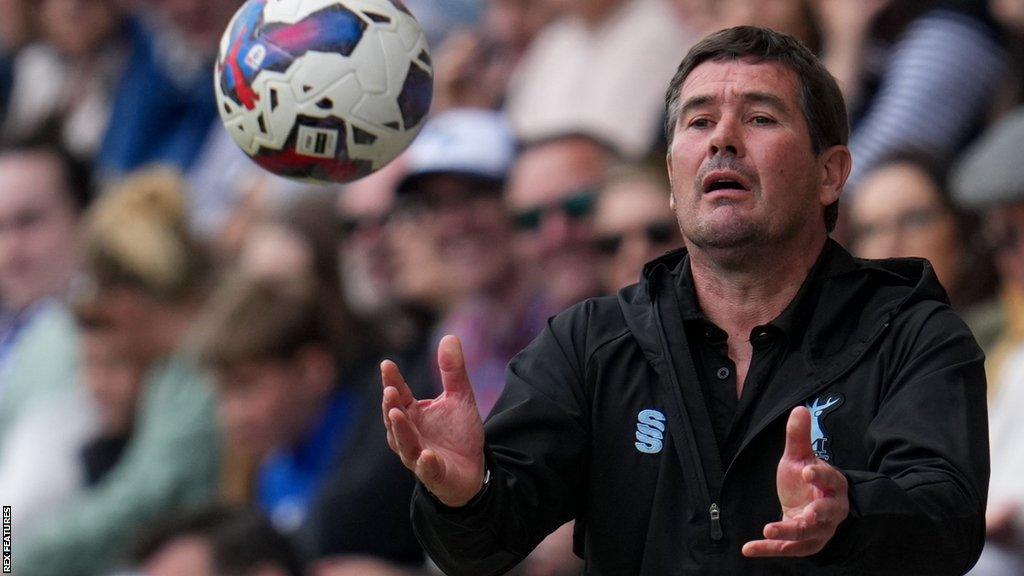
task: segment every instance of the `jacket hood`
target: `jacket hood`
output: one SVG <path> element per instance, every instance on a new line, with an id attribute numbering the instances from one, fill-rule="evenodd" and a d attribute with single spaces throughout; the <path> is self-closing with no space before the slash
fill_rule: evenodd
<path id="1" fill-rule="evenodd" d="M 870 260 L 855 258 L 834 240 L 829 239 L 823 281 L 809 308 L 812 315 L 802 333 L 794 335 L 794 345 L 803 348 L 814 372 L 823 380 L 830 380 L 840 375 L 855 362 L 890 324 L 892 318 L 920 303 L 936 308 L 949 306 L 948 298 L 928 261 L 920 258 L 903 258 L 880 260 Z M 667 296 L 668 287 L 674 286 L 686 260 L 686 249 L 678 249 L 650 262 L 645 266 L 639 283 L 620 290 L 618 297 L 627 325 L 650 361 L 659 358 L 662 354 L 653 304 L 659 298 Z M 861 314 L 851 315 L 849 310 L 859 310 Z"/>

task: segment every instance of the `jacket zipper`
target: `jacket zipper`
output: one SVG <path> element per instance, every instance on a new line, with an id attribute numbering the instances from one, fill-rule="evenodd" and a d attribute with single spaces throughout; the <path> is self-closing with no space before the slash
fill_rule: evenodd
<path id="1" fill-rule="evenodd" d="M 709 510 L 711 529 L 711 537 L 713 541 L 720 541 L 723 536 L 720 519 L 720 510 L 717 503 L 712 503 Z"/>
<path id="2" fill-rule="evenodd" d="M 690 449 L 693 455 L 705 501 L 709 503 L 710 538 L 716 543 L 722 540 L 723 536 L 720 517 L 721 513 L 718 503 L 714 501 L 709 488 L 706 474 L 693 433 L 686 435 L 688 440 L 691 444 Z M 656 302 L 652 307 L 655 316 L 655 320 L 663 350 L 668 350 L 668 345 L 662 332 L 664 328 L 659 307 Z M 681 392 L 680 384 L 674 369 L 669 358 L 664 358 L 668 365 L 667 371 L 675 388 Z M 685 411 L 685 405 L 680 407 Z"/>

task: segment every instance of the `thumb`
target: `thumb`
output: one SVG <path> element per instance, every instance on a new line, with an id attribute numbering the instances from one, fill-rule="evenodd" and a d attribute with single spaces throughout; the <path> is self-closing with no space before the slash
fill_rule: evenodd
<path id="1" fill-rule="evenodd" d="M 441 340 L 438 347 L 438 365 L 440 369 L 443 388 L 445 392 L 451 395 L 467 395 L 472 399 L 473 393 L 466 369 L 461 344 L 458 338 L 452 335 L 446 335 Z"/>
<path id="2" fill-rule="evenodd" d="M 786 440 L 783 458 L 793 460 L 805 460 L 813 456 L 810 443 L 810 422 L 811 418 L 809 410 L 803 406 L 798 406 L 791 411 L 786 428 Z"/>

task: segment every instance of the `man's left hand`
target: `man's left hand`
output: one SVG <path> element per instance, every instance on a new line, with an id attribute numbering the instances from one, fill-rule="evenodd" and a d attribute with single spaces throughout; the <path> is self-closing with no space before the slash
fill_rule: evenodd
<path id="1" fill-rule="evenodd" d="M 765 539 L 746 543 L 742 550 L 743 555 L 749 557 L 805 557 L 821 551 L 834 535 L 837 528 L 849 513 L 848 485 L 845 476 L 827 463 L 817 458 L 811 450 L 810 437 L 810 413 L 806 407 L 797 407 L 791 413 L 787 424 L 785 449 L 777 470 L 777 490 L 783 514 L 782 520 L 767 524 L 763 531 Z"/>

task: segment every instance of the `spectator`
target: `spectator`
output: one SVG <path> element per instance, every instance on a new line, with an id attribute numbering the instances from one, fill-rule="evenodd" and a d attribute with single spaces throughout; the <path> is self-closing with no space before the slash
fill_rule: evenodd
<path id="1" fill-rule="evenodd" d="M 435 113 L 452 108 L 481 108 L 496 109 L 503 104 L 510 81 L 534 39 L 555 14 L 554 7 L 549 0 L 486 0 L 481 24 L 476 30 L 464 29 L 453 32 L 435 52 L 435 90 L 433 109 Z"/>
<path id="2" fill-rule="evenodd" d="M 465 352 L 470 371 L 474 376 L 474 391 L 482 417 L 486 415 L 503 388 L 505 366 L 512 356 L 528 344 L 543 327 L 551 312 L 539 298 L 535 285 L 522 274 L 510 245 L 514 231 L 503 202 L 502 192 L 514 155 L 514 141 L 503 116 L 497 112 L 464 109 L 448 111 L 433 118 L 406 154 L 407 174 L 399 184 L 396 210 L 399 216 L 418 223 L 437 246 L 440 268 L 450 284 L 448 305 L 441 316 L 431 349 L 443 334 L 458 334 L 467 344 Z"/>
<path id="3" fill-rule="evenodd" d="M 148 164 L 163 163 L 184 170 L 191 168 L 214 124 L 217 114 L 210 70 L 216 54 L 218 40 L 236 8 L 241 4 L 240 0 L 150 0 L 142 5 L 139 19 L 129 27 L 131 51 L 115 92 L 108 130 L 103 139 L 96 162 L 99 175 L 105 178 L 116 177 Z"/>
<path id="4" fill-rule="evenodd" d="M 66 576 L 97 573 L 109 567 L 121 553 L 134 530 L 171 509 L 201 505 L 214 497 L 217 475 L 217 446 L 210 393 L 183 341 L 206 291 L 209 263 L 203 248 L 186 233 L 181 180 L 167 171 L 137 175 L 106 194 L 89 215 L 84 244 L 84 277 L 75 296 L 76 307 L 109 324 L 117 335 L 117 347 L 134 362 L 148 366 L 131 440 L 114 469 L 98 484 L 58 512 L 40 520 L 37 529 L 21 535 L 15 570 L 20 574 Z"/>
<path id="5" fill-rule="evenodd" d="M 73 324 L 63 302 L 74 267 L 80 214 L 90 199 L 87 170 L 59 149 L 43 144 L 0 150 L 0 248 L 0 440 L 6 428 L 31 404 L 54 390 L 67 388 L 75 373 L 75 344 Z"/>
<path id="6" fill-rule="evenodd" d="M 130 555 L 130 561 L 140 575 L 151 576 L 303 576 L 306 572 L 302 562 L 287 539 L 277 532 L 262 515 L 254 511 L 213 507 L 183 515 L 174 516 L 143 531 Z"/>
<path id="7" fill-rule="evenodd" d="M 850 145 L 855 161 L 847 190 L 855 191 L 861 179 L 887 157 L 899 151 L 918 151 L 935 156 L 940 163 L 949 161 L 979 130 L 998 91 L 1007 63 L 997 30 L 983 0 L 875 0 L 853 3 L 842 0 L 817 0 L 812 3 L 822 24 L 826 61 L 831 72 L 840 80 L 854 119 Z"/>
<path id="8" fill-rule="evenodd" d="M 506 203 L 514 218 L 518 231 L 513 241 L 517 256 L 525 269 L 534 271 L 540 281 L 549 306 L 556 310 L 560 310 L 584 298 L 599 294 L 601 289 L 597 255 L 594 245 L 593 212 L 597 188 L 604 178 L 606 168 L 615 158 L 614 152 L 598 141 L 586 135 L 566 134 L 557 137 L 525 144 L 521 149 L 513 167 L 506 193 Z"/>
<path id="9" fill-rule="evenodd" d="M 669 185 L 662 172 L 642 167 L 622 166 L 610 173 L 598 196 L 594 220 L 597 247 L 602 255 L 602 273 L 604 292 L 610 294 L 637 282 L 644 265 L 670 249 L 681 247 L 683 243 L 673 214 L 669 206 Z"/>
<path id="10" fill-rule="evenodd" d="M 62 144 L 78 158 L 91 162 L 106 131 L 115 88 L 124 70 L 124 63 L 130 50 L 126 17 L 119 3 L 114 0 L 46 0 L 39 3 L 40 40 L 20 51 L 14 63 L 14 79 L 9 110 L 0 129 L 0 134 L 9 141 L 22 139 L 43 129 L 49 129 L 59 133 Z"/>
<path id="11" fill-rule="evenodd" d="M 116 332 L 101 319 L 77 318 L 80 328 L 79 342 L 81 361 L 77 381 L 84 386 L 56 390 L 34 403 L 10 423 L 0 455 L 0 490 L 7 505 L 11 506 L 14 529 L 20 533 L 31 532 L 39 520 L 60 510 L 90 487 L 97 485 L 117 463 L 130 437 L 135 417 L 142 367 L 124 356 L 119 347 Z"/>
<path id="12" fill-rule="evenodd" d="M 864 258 L 922 257 L 929 261 L 946 290 L 954 307 L 962 311 L 991 297 L 994 291 L 995 277 L 990 260 L 981 248 L 976 219 L 955 207 L 944 187 L 945 175 L 928 159 L 922 155 L 902 154 L 893 157 L 865 176 L 858 194 L 854 196 L 848 213 L 853 253 Z"/>
<path id="13" fill-rule="evenodd" d="M 994 126 L 966 153 L 954 172 L 952 190 L 958 203 L 970 209 L 985 210 L 987 231 L 996 245 L 995 260 L 1001 283 L 1000 329 L 994 339 L 985 338 L 986 368 L 989 384 L 989 401 L 991 460 L 991 474 L 986 522 L 986 546 L 978 563 L 970 574 L 976 576 L 998 576 L 1024 573 L 1024 484 L 1020 480 L 1024 470 L 1024 450 L 1021 445 L 1024 434 L 1019 412 L 1024 406 L 1024 259 L 1024 174 L 1019 156 L 1024 143 L 1024 108 Z"/>
<path id="14" fill-rule="evenodd" d="M 692 31 L 683 29 L 666 0 L 562 0 L 553 3 L 566 14 L 539 33 L 529 49 L 509 87 L 507 110 L 516 134 L 522 140 L 535 140 L 569 132 L 587 132 L 610 142 L 627 157 L 638 158 L 649 152 L 658 141 L 665 87 L 681 57 L 694 39 Z"/>
<path id="15" fill-rule="evenodd" d="M 142 380 L 147 367 L 129 356 L 120 344 L 119 336 L 115 328 L 102 317 L 89 318 L 87 311 L 82 311 L 77 319 L 81 332 L 81 360 L 80 379 L 97 411 L 98 427 L 96 434 L 80 450 L 84 485 L 90 487 L 98 485 L 119 462 L 131 438 L 137 416 Z"/>
<path id="16" fill-rule="evenodd" d="M 253 499 L 281 532 L 292 535 L 308 559 L 357 554 L 374 557 L 380 562 L 419 566 L 425 557 L 412 533 L 407 504 L 414 481 L 373 437 L 384 429 L 379 417 L 376 357 L 359 344 L 365 341 L 355 324 L 339 324 L 324 303 L 325 293 L 319 291 L 306 274 L 287 279 L 236 279 L 223 286 L 208 308 L 197 346 L 215 377 L 221 424 L 232 445 L 252 455 L 258 462 Z M 393 497 L 405 493 L 406 499 Z"/>
<path id="17" fill-rule="evenodd" d="M 339 249 L 342 271 L 342 291 L 355 312 L 363 318 L 378 317 L 382 314 L 390 316 L 395 309 L 396 298 L 391 280 L 393 272 L 390 258 L 387 252 L 385 227 L 393 207 L 397 183 L 405 175 L 404 157 L 400 156 L 378 172 L 349 184 L 337 196 L 336 210 L 341 223 L 342 233 Z M 394 344 L 406 339 L 396 334 L 394 338 L 389 338 Z M 391 323 L 385 322 L 384 329 L 390 333 Z"/>

